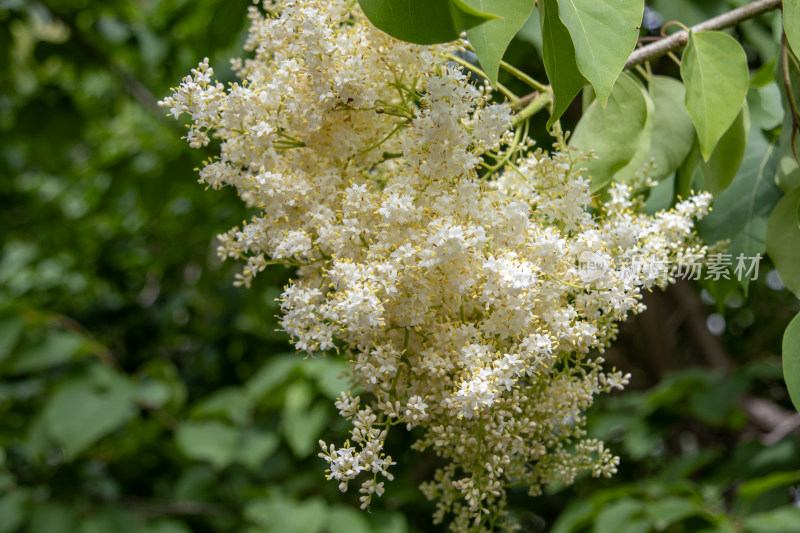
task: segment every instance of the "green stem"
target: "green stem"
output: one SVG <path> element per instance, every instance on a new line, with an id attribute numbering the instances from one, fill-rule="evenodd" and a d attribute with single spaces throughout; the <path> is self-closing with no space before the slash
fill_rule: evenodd
<path id="1" fill-rule="evenodd" d="M 536 90 L 542 92 L 546 92 L 550 90 L 550 87 L 539 82 L 507 62 L 501 60 L 500 65 L 503 69 L 507 71 Z"/>

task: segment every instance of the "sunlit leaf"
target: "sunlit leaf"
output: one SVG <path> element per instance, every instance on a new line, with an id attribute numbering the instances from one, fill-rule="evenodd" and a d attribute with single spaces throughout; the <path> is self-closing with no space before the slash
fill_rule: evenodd
<path id="1" fill-rule="evenodd" d="M 275 451 L 279 445 L 279 439 L 276 434 L 259 430 L 247 430 L 242 433 L 241 440 L 236 453 L 236 461 L 253 471 L 257 470 Z"/>
<path id="2" fill-rule="evenodd" d="M 124 425 L 137 413 L 133 389 L 121 388 L 111 388 L 104 390 L 99 390 L 86 380 L 77 380 L 68 383 L 56 392 L 50 399 L 42 414 L 47 432 L 55 441 L 63 447 L 68 458 L 74 458 L 99 439 Z"/>
<path id="3" fill-rule="evenodd" d="M 722 32 L 692 32 L 681 65 L 681 75 L 686 87 L 686 106 L 695 126 L 697 133 L 703 158 L 707 161 L 717 143 L 736 118 L 746 98 L 749 80 L 746 56 L 742 47 L 735 39 Z"/>
<path id="4" fill-rule="evenodd" d="M 315 394 L 309 384 L 303 381 L 299 381 L 290 385 L 286 391 L 282 420 L 283 433 L 293 453 L 299 458 L 308 457 L 318 446 L 318 440 L 327 421 L 327 408 L 322 402 L 318 402 L 312 406 Z"/>
<path id="5" fill-rule="evenodd" d="M 82 337 L 74 333 L 66 331 L 52 331 L 45 334 L 33 344 L 19 351 L 11 362 L 9 370 L 10 374 L 21 374 L 39 371 L 64 363 L 74 357 L 85 342 Z"/>
<path id="6" fill-rule="evenodd" d="M 782 506 L 770 511 L 752 514 L 747 516 L 744 521 L 745 530 L 749 533 L 795 533 L 800 522 L 800 508 L 789 506 Z"/>
<path id="7" fill-rule="evenodd" d="M 255 500 L 246 504 L 244 508 L 244 517 L 253 524 L 262 527 L 264 532 L 271 533 L 291 532 L 296 533 L 317 533 L 322 531 L 328 519 L 328 509 L 324 501 L 320 497 L 311 498 L 301 502 L 280 496 L 276 496 L 268 500 Z"/>
<path id="8" fill-rule="evenodd" d="M 369 522 L 366 518 L 366 514 L 361 512 L 353 508 L 340 505 L 331 508 L 329 518 L 329 533 L 371 533 L 372 530 Z"/>
<path id="9" fill-rule="evenodd" d="M 479 12 L 493 14 L 498 18 L 485 22 L 467 30 L 467 36 L 474 49 L 483 70 L 487 75 L 492 84 L 496 85 L 501 61 L 508 45 L 529 17 L 535 4 L 535 0 L 462 0 L 468 5 Z"/>
<path id="10" fill-rule="evenodd" d="M 578 69 L 593 86 L 602 105 L 606 105 L 610 93 L 630 54 L 636 46 L 644 7 L 644 0 L 558 0 L 560 17 L 572 37 Z"/>
<path id="11" fill-rule="evenodd" d="M 216 421 L 205 421 L 201 422 L 187 422 L 181 425 L 176 432 L 175 439 L 180 450 L 189 458 L 201 461 L 206 461 L 212 464 L 215 468 L 220 469 L 232 463 L 236 456 L 239 443 L 239 432 L 230 425 Z"/>
<path id="12" fill-rule="evenodd" d="M 761 477 L 745 481 L 739 487 L 737 492 L 738 496 L 746 500 L 754 500 L 771 489 L 792 484 L 800 481 L 800 470 L 788 472 L 777 472 Z M 800 344 L 795 344 L 794 364 L 797 386 L 795 392 L 800 394 Z M 800 342 L 800 320 L 796 329 L 798 329 L 796 341 Z M 786 347 L 784 344 L 784 367 L 786 367 L 787 359 Z M 790 332 L 787 328 L 784 338 L 784 342 L 786 342 L 786 337 Z M 800 396 L 791 396 L 796 397 L 800 400 Z M 790 393 L 794 392 L 790 388 Z M 792 358 L 791 354 L 788 359 Z"/>

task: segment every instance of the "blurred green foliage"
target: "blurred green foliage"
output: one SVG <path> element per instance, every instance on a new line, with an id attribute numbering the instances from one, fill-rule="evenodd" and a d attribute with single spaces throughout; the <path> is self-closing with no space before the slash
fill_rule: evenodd
<path id="1" fill-rule="evenodd" d="M 193 151 L 180 139 L 181 131 L 154 103 L 206 54 L 224 83 L 234 78 L 223 66 L 241 51 L 247 0 L 118 0 L 114 2 L 3 0 L 0 5 L 0 228 L 0 533 L 112 533 L 259 532 L 336 533 L 438 531 L 444 527 L 428 525 L 432 509 L 415 487 L 434 471 L 436 458 L 407 451 L 407 442 L 390 443 L 398 475 L 369 514 L 358 510 L 357 495 L 341 495 L 334 484 L 323 481 L 324 463 L 316 457 L 317 439 L 343 440 L 347 430 L 334 411 L 333 400 L 347 385 L 340 376 L 346 364 L 335 358 L 301 359 L 277 329 L 278 297 L 291 272 L 279 266 L 259 276 L 252 290 L 232 288 L 234 265 L 217 261 L 212 236 L 249 216 L 230 190 L 211 195 L 195 184 L 194 168 L 215 150 Z M 634 373 L 633 390 L 595 405 L 589 430 L 623 456 L 619 475 L 608 481 L 585 479 L 568 489 L 553 487 L 547 495 L 531 500 L 521 488 L 512 495 L 527 531 L 582 532 L 796 532 L 800 519 L 793 487 L 800 483 L 800 440 L 779 428 L 793 419 L 778 365 L 781 331 L 797 308 L 796 299 L 763 283 L 766 267 L 746 298 L 736 283 L 707 285 L 700 301 L 694 289 L 650 298 L 652 311 L 623 329 L 619 345 L 607 355 L 611 362 Z M 543 74 L 534 31 L 513 43 L 506 58 L 533 74 Z M 760 26 L 746 25 L 742 30 L 752 49 L 772 53 Z M 686 24 L 705 16 L 705 3 L 682 1 L 663 9 L 686 8 Z M 724 333 L 715 338 L 704 325 L 709 312 L 728 321 Z M 570 109 L 564 124 L 573 125 L 579 111 Z M 722 362 L 702 356 L 710 351 L 723 354 Z M 670 344 L 653 337 L 659 331 L 673 339 Z"/>

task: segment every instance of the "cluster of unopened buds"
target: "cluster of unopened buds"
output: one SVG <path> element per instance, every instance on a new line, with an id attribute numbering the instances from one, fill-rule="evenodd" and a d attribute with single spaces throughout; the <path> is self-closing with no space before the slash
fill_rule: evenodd
<path id="1" fill-rule="evenodd" d="M 487 85 L 476 86 L 446 57 L 461 45 L 422 47 L 395 40 L 371 26 L 353 1 L 295 0 L 252 8 L 250 33 L 246 47 L 254 56 L 233 63 L 242 82 L 226 87 L 212 81 L 213 71 L 204 60 L 162 104 L 177 117 L 188 113 L 192 121 L 187 138 L 194 147 L 218 140 L 221 156 L 203 166 L 201 180 L 214 188 L 231 185 L 256 213 L 248 223 L 220 236 L 219 256 L 247 260 L 238 282 L 249 287 L 259 272 L 276 263 L 298 267 L 296 277 L 282 292 L 282 323 L 300 352 L 348 358 L 359 397 L 343 393 L 336 407 L 353 425 L 351 437 L 342 447 L 320 442 L 328 476 L 344 491 L 358 478 L 363 508 L 383 492 L 394 460 L 383 452 L 390 429 L 397 425 L 418 431 L 417 449 L 433 449 L 444 461 L 433 479 L 423 484 L 423 493 L 439 502 L 435 520 L 449 519 L 453 531 L 483 531 L 508 519 L 506 488 L 525 484 L 533 496 L 555 480 L 569 485 L 582 470 L 601 477 L 614 474 L 619 461 L 601 442 L 586 437 L 584 414 L 597 394 L 624 387 L 630 376 L 603 368 L 602 351 L 616 336 L 618 322 L 642 309 L 641 292 L 671 282 L 671 267 L 646 269 L 630 275 L 630 258 L 669 266 L 701 261 L 707 250 L 694 237 L 693 221 L 708 212 L 709 195 L 698 195 L 652 217 L 638 213 L 639 201 L 628 186 L 618 183 L 596 198 L 591 197 L 589 178 L 580 175 L 582 156 L 569 149 L 560 136 L 552 154 L 535 148 L 522 134 L 526 120 L 504 103 L 497 103 Z M 589 282 L 581 274 L 581 256 L 589 252 L 605 265 Z"/>

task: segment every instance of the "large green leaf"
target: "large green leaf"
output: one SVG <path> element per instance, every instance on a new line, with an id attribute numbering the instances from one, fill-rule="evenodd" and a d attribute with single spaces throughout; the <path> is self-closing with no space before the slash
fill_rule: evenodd
<path id="1" fill-rule="evenodd" d="M 85 342 L 82 336 L 66 331 L 52 331 L 45 334 L 33 344 L 19 351 L 11 362 L 9 370 L 11 374 L 21 374 L 40 371 L 63 363 L 73 358 Z"/>
<path id="2" fill-rule="evenodd" d="M 23 328 L 25 322 L 20 313 L 13 310 L 5 310 L 0 316 L 0 363 L 2 363 L 12 352 L 22 334 Z"/>
<path id="3" fill-rule="evenodd" d="M 766 247 L 770 257 L 779 273 L 784 285 L 800 298 L 800 230 L 796 222 L 798 201 L 800 201 L 800 186 L 781 199 L 775 207 L 768 221 L 766 240 Z"/>
<path id="4" fill-rule="evenodd" d="M 598 159 L 582 163 L 592 181 L 592 190 L 597 191 L 608 185 L 613 180 L 621 180 L 637 170 L 648 153 L 653 124 L 653 105 L 647 92 L 629 75 L 623 74 L 611 93 L 606 108 L 601 107 L 599 100 L 594 101 L 580 120 L 570 141 L 570 145 L 577 147 L 583 151 L 593 150 Z"/>
<path id="5" fill-rule="evenodd" d="M 783 353 L 782 358 L 784 377 L 789 393 L 796 410 L 800 412 L 800 313 L 794 317 L 784 333 L 783 342 Z"/>
<path id="6" fill-rule="evenodd" d="M 310 455 L 317 447 L 318 440 L 327 422 L 328 418 L 326 405 L 320 402 L 311 407 L 314 395 L 308 384 L 304 382 L 296 382 L 287 388 L 282 420 L 283 430 L 286 440 L 295 456 L 299 458 L 304 458 Z"/>
<path id="7" fill-rule="evenodd" d="M 593 533 L 615 533 L 621 530 L 620 528 L 639 521 L 644 517 L 645 502 L 637 499 L 629 498 L 623 498 L 604 507 L 595 519 Z"/>
<path id="8" fill-rule="evenodd" d="M 766 492 L 775 488 L 792 484 L 800 481 L 800 470 L 786 472 L 777 472 L 761 477 L 748 480 L 740 485 L 738 489 L 738 496 L 746 500 L 754 500 Z M 797 336 L 794 340 L 797 341 L 794 346 L 795 352 L 794 356 L 795 373 L 797 384 L 796 392 L 800 394 L 800 343 L 800 321 L 798 321 Z M 786 347 L 784 344 L 784 369 L 786 369 L 787 360 L 786 353 Z M 784 343 L 786 340 L 786 336 L 789 332 L 788 328 L 784 335 Z M 793 396 L 799 398 L 800 400 L 800 396 Z"/>
<path id="9" fill-rule="evenodd" d="M 338 505 L 331 508 L 328 521 L 329 527 L 329 533 L 370 533 L 373 531 L 366 517 L 368 515 L 353 508 L 342 505 Z"/>
<path id="10" fill-rule="evenodd" d="M 232 463 L 236 456 L 240 438 L 239 432 L 234 428 L 224 423 L 216 421 L 205 421 L 201 422 L 188 422 L 181 425 L 178 429 L 175 436 L 176 442 L 181 451 L 189 458 L 211 463 L 215 468 L 220 469 Z"/>
<path id="11" fill-rule="evenodd" d="M 0 497 L 0 533 L 12 533 L 18 529 L 24 522 L 27 514 L 25 508 L 30 496 L 29 490 L 25 488 L 19 489 L 7 492 Z"/>
<path id="12" fill-rule="evenodd" d="M 548 130 L 561 117 L 575 97 L 586 83 L 585 79 L 578 69 L 575 57 L 575 50 L 569 33 L 559 17 L 558 6 L 558 0 L 540 0 L 539 5 L 539 18 L 541 22 L 542 48 L 542 54 L 545 70 L 553 90 L 553 112 L 547 123 Z"/>
<path id="13" fill-rule="evenodd" d="M 302 502 L 285 497 L 277 495 L 267 500 L 254 500 L 246 504 L 244 508 L 244 516 L 250 522 L 264 528 L 260 530 L 269 533 L 317 533 L 323 530 L 328 520 L 328 508 L 324 501 L 318 497 L 311 498 Z"/>
<path id="14" fill-rule="evenodd" d="M 505 51 L 509 44 L 528 19 L 534 7 L 535 0 L 463 0 L 467 4 L 478 12 L 494 14 L 497 18 L 478 25 L 467 31 L 468 38 L 474 49 L 481 65 L 492 85 L 496 85 L 501 61 Z"/>
<path id="15" fill-rule="evenodd" d="M 89 380 L 82 379 L 69 382 L 51 397 L 42 415 L 46 430 L 50 437 L 63 447 L 68 459 L 72 459 L 102 437 L 126 424 L 137 412 L 133 387 L 123 386 L 100 390 Z"/>
<path id="16" fill-rule="evenodd" d="M 722 32 L 692 32 L 681 65 L 681 76 L 686 86 L 686 106 L 695 126 L 697 133 L 703 158 L 707 161 L 717 143 L 736 118 L 745 101 L 749 80 L 746 56 L 742 47 L 735 39 Z"/>
<path id="17" fill-rule="evenodd" d="M 615 82 L 622 71 L 629 56 L 636 46 L 644 7 L 644 0 L 558 0 L 560 18 L 569 31 L 574 45 L 577 65 L 581 73 L 593 86 L 599 100 L 605 106 Z"/>
<path id="18" fill-rule="evenodd" d="M 687 112 L 684 104 L 685 94 L 685 88 L 679 80 L 664 76 L 654 76 L 650 83 L 650 93 L 654 106 L 654 123 L 649 152 L 645 161 L 652 161 L 656 164 L 655 172 L 651 177 L 658 182 L 675 172 L 686 158 L 691 150 L 694 137 L 694 128 L 691 118 Z"/>
<path id="19" fill-rule="evenodd" d="M 752 514 L 746 517 L 744 524 L 746 533 L 796 533 L 798 524 L 800 523 L 800 509 L 792 506 L 785 505 L 770 511 Z"/>
<path id="20" fill-rule="evenodd" d="M 716 242 L 722 240 L 729 240 L 727 250 L 735 259 L 740 253 L 747 257 L 752 257 L 766 250 L 767 221 L 775 205 L 781 197 L 781 193 L 772 180 L 777 163 L 777 147 L 775 142 L 770 143 L 759 129 L 752 127 L 744 158 L 737 174 L 728 188 L 715 198 L 713 211 L 698 224 L 699 232 L 706 242 Z M 746 287 L 749 282 L 742 280 Z"/>
<path id="21" fill-rule="evenodd" d="M 258 470 L 267 458 L 271 456 L 279 446 L 279 437 L 274 433 L 257 430 L 247 430 L 242 433 L 240 445 L 238 447 L 235 458 L 237 462 L 254 471 Z"/>
<path id="22" fill-rule="evenodd" d="M 708 160 L 701 164 L 703 173 L 706 179 L 705 183 L 706 187 L 715 197 L 728 187 L 736 175 L 744 158 L 748 134 L 750 128 L 748 107 L 744 105 L 734 121 L 717 144 Z"/>
<path id="23" fill-rule="evenodd" d="M 497 17 L 475 10 L 461 0 L 359 0 L 359 4 L 367 17 L 375 26 L 392 36 L 405 41 L 421 44 L 431 44 L 452 41 L 458 38 L 461 32 Z"/>
<path id="24" fill-rule="evenodd" d="M 750 118 L 753 126 L 758 127 L 764 130 L 771 130 L 781 125 L 784 116 L 783 107 L 781 101 L 781 90 L 776 82 L 771 81 L 761 86 L 753 86 L 753 80 L 751 77 L 751 86 L 748 92 L 747 99 L 747 107 L 750 111 Z"/>
<path id="25" fill-rule="evenodd" d="M 665 530 L 674 523 L 681 521 L 688 517 L 702 512 L 702 508 L 695 502 L 689 499 L 672 496 L 647 503 L 645 512 L 652 522 L 656 531 L 661 531 Z"/>
<path id="26" fill-rule="evenodd" d="M 783 25 L 786 38 L 795 56 L 800 56 L 800 2 L 796 0 L 786 0 L 782 2 L 783 20 Z"/>

